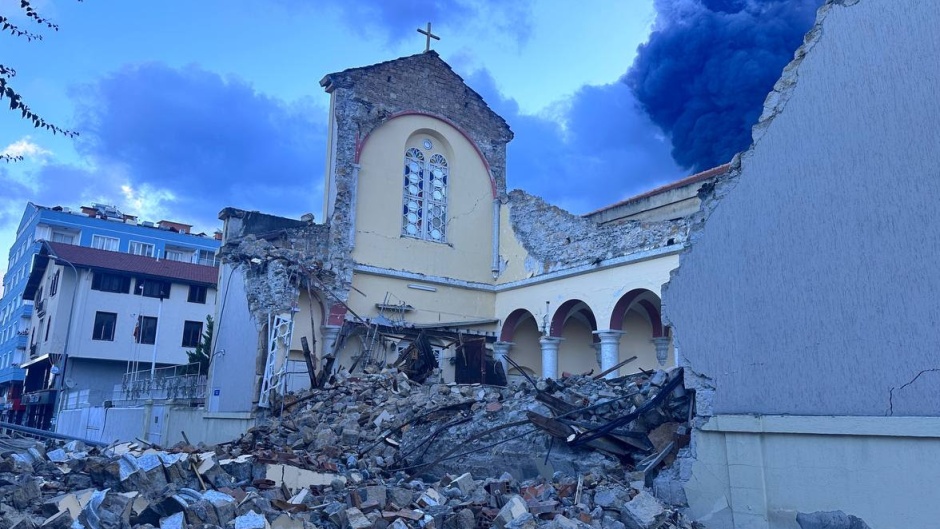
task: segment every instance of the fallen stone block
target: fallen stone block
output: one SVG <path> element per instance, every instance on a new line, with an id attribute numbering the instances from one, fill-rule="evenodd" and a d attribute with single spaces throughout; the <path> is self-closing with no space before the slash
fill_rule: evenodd
<path id="1" fill-rule="evenodd" d="M 662 525 L 665 519 L 666 513 L 664 506 L 653 496 L 644 490 L 639 492 L 635 497 L 624 505 L 621 512 L 621 521 L 630 529 L 657 529 Z"/>
<path id="2" fill-rule="evenodd" d="M 372 527 L 372 522 L 357 508 L 353 507 L 345 510 L 346 526 L 349 529 L 368 529 Z"/>
<path id="3" fill-rule="evenodd" d="M 78 500 L 77 496 L 73 493 L 68 493 L 56 496 L 45 501 L 40 507 L 40 511 L 45 517 L 50 517 L 62 511 L 66 511 L 72 519 L 76 519 L 81 511 L 82 507 Z"/>
<path id="4" fill-rule="evenodd" d="M 17 478 L 16 483 L 16 487 L 13 492 L 12 497 L 12 504 L 17 510 L 24 511 L 29 507 L 39 502 L 41 496 L 41 492 L 38 481 L 29 474 L 24 474 Z"/>
<path id="5" fill-rule="evenodd" d="M 271 529 L 305 529 L 305 525 L 303 520 L 298 518 L 293 518 L 288 514 L 282 514 L 271 523 Z"/>
<path id="6" fill-rule="evenodd" d="M 253 510 L 235 518 L 235 529 L 271 529 L 271 527 L 264 516 L 255 512 Z"/>
<path id="7" fill-rule="evenodd" d="M 183 512 L 179 512 L 160 520 L 160 529 L 185 529 L 185 522 Z"/>
<path id="8" fill-rule="evenodd" d="M 870 529 L 868 525 L 862 519 L 846 513 L 842 511 L 818 511 L 811 513 L 797 513 L 796 520 L 801 529 Z"/>
<path id="9" fill-rule="evenodd" d="M 472 475 L 469 473 L 464 473 L 453 480 L 452 484 L 459 488 L 464 495 L 470 494 L 477 486 L 473 479 Z"/>
<path id="10" fill-rule="evenodd" d="M 528 510 L 525 501 L 518 495 L 512 495 L 499 512 L 493 522 L 493 526 L 499 529 L 505 529 L 514 520 L 528 514 Z"/>
<path id="11" fill-rule="evenodd" d="M 337 474 L 318 472 L 282 464 L 271 464 L 266 466 L 265 478 L 273 481 L 278 488 L 283 484 L 288 488 L 292 494 L 303 488 L 307 488 L 311 486 L 330 486 L 334 480 L 340 480 L 345 487 L 346 477 Z"/>
<path id="12" fill-rule="evenodd" d="M 45 519 L 40 526 L 41 529 L 71 529 L 74 519 L 67 510 L 63 510 Z"/>

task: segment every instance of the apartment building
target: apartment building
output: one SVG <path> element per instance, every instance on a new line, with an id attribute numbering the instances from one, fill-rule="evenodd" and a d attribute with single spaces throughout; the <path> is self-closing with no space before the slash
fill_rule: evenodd
<path id="1" fill-rule="evenodd" d="M 166 220 L 155 222 L 139 221 L 136 216 L 123 213 L 113 206 L 95 204 L 75 209 L 64 207 L 46 207 L 29 202 L 18 226 L 15 242 L 9 250 L 7 271 L 3 279 L 3 295 L 0 299 L 0 419 L 18 422 L 26 408 L 21 400 L 22 384 L 26 373 L 21 365 L 28 360 L 29 328 L 34 309 L 32 301 L 22 299 L 33 262 L 43 240 L 66 245 L 72 245 L 177 262 L 217 266 L 217 252 L 220 243 L 213 234 L 192 233 L 192 225 Z"/>

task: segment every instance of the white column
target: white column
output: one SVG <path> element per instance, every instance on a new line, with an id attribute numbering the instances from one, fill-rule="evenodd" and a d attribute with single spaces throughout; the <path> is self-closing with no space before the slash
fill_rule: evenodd
<path id="1" fill-rule="evenodd" d="M 661 366 L 665 366 L 666 361 L 668 356 L 668 350 L 670 339 L 669 337 L 654 337 L 652 341 L 655 347 L 656 355 L 658 361 Z"/>
<path id="2" fill-rule="evenodd" d="M 544 336 L 540 338 L 542 358 L 542 378 L 558 378 L 558 347 L 563 338 Z"/>
<path id="3" fill-rule="evenodd" d="M 504 372 L 508 377 L 508 363 L 506 359 L 514 342 L 496 341 L 493 346 L 494 356 L 495 360 L 501 364 Z"/>
<path id="4" fill-rule="evenodd" d="M 321 328 L 321 350 L 322 352 L 321 359 L 326 356 L 334 353 L 335 343 L 342 327 L 337 325 L 323 325 Z"/>
<path id="5" fill-rule="evenodd" d="M 619 349 L 620 339 L 622 335 L 626 334 L 625 331 L 613 330 L 600 330 L 593 332 L 600 338 L 600 355 L 601 359 L 600 364 L 602 372 L 610 369 L 616 365 L 619 361 Z M 618 373 L 616 370 L 605 375 L 605 379 L 612 379 L 618 377 Z"/>

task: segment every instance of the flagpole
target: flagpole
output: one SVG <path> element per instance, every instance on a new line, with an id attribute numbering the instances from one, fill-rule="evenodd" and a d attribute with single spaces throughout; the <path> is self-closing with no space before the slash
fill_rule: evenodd
<path id="1" fill-rule="evenodd" d="M 155 367 L 157 356 L 157 348 L 160 323 L 162 312 L 163 293 L 161 287 L 158 310 L 157 322 L 155 332 L 151 368 L 151 391 L 155 378 Z"/>

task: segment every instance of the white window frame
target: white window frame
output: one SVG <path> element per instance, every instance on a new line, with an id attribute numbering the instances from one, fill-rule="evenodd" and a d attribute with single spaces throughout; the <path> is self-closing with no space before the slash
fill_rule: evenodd
<path id="1" fill-rule="evenodd" d="M 92 237 L 91 247 L 93 248 L 110 251 L 120 251 L 120 241 L 118 238 L 95 234 Z"/>
<path id="2" fill-rule="evenodd" d="M 403 179 L 402 224 L 401 233 L 403 237 L 414 238 L 439 243 L 447 243 L 447 198 L 449 183 L 449 166 L 446 156 L 437 152 L 431 152 L 427 155 L 416 148 L 408 148 L 405 153 L 403 165 L 404 172 Z"/>
<path id="3" fill-rule="evenodd" d="M 184 250 L 178 249 L 171 249 L 169 248 L 164 251 L 164 259 L 169 260 L 181 262 L 190 262 L 192 258 L 190 256 L 190 252 Z"/>
<path id="4" fill-rule="evenodd" d="M 155 257 L 156 253 L 156 246 L 151 243 L 147 243 L 131 240 L 128 245 L 128 253 L 148 257 Z M 149 247 L 149 253 L 142 250 Z"/>
<path id="5" fill-rule="evenodd" d="M 73 233 L 59 232 L 53 231 L 51 237 L 53 242 L 62 243 L 71 245 L 75 245 L 75 240 L 77 235 Z M 57 240 L 57 238 L 61 239 L 63 240 Z"/>

